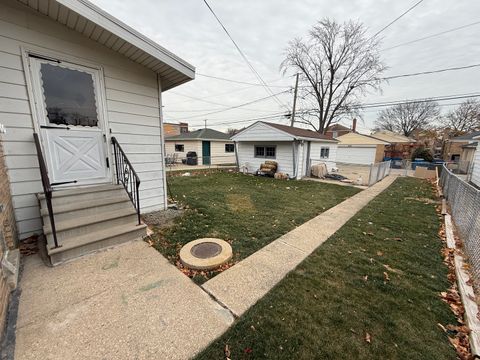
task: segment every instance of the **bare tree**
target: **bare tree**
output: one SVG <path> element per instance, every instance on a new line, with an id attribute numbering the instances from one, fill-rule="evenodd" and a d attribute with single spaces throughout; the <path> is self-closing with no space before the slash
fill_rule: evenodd
<path id="1" fill-rule="evenodd" d="M 230 136 L 232 136 L 238 133 L 240 130 L 233 128 L 228 128 L 227 130 L 227 134 Z"/>
<path id="2" fill-rule="evenodd" d="M 323 132 L 331 125 L 356 112 L 360 104 L 359 99 L 370 90 L 379 91 L 381 82 L 380 76 L 386 68 L 379 55 L 379 40 L 374 37 L 367 37 L 366 30 L 361 23 L 350 21 L 341 24 L 329 19 L 322 19 L 310 31 L 306 39 L 298 38 L 290 42 L 285 54 L 285 59 L 281 65 L 281 70 L 285 73 L 290 70 L 299 73 L 299 103 L 296 121 L 307 124 L 319 132 Z"/>
<path id="3" fill-rule="evenodd" d="M 408 102 L 395 105 L 381 111 L 375 123 L 377 129 L 383 129 L 392 131 L 397 133 L 401 133 L 406 136 L 410 136 L 415 130 L 420 129 L 426 130 L 431 128 L 434 122 L 440 114 L 439 105 L 433 101 L 420 101 L 418 102 Z"/>
<path id="4" fill-rule="evenodd" d="M 475 131 L 480 129 L 480 101 L 473 99 L 468 99 L 462 103 L 455 109 L 451 111 L 444 117 L 441 120 L 442 125 L 453 130 L 454 135 L 458 135 L 467 132 Z"/>

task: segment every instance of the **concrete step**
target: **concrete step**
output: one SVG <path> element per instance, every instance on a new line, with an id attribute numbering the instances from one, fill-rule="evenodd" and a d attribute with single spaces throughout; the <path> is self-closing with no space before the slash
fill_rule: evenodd
<path id="1" fill-rule="evenodd" d="M 125 209 L 132 209 L 132 204 L 126 192 L 122 194 L 118 194 L 117 196 L 109 198 L 102 198 L 89 201 L 74 202 L 63 205 L 53 206 L 54 217 L 56 222 L 61 222 L 66 220 L 77 219 L 84 216 L 93 215 L 97 215 L 108 212 Z M 50 220 L 49 219 L 48 209 L 46 207 L 41 209 L 41 214 L 43 218 L 43 223 L 48 224 Z"/>
<path id="2" fill-rule="evenodd" d="M 57 190 L 52 192 L 52 203 L 54 207 L 71 204 L 71 203 L 93 201 L 93 200 L 111 198 L 126 194 L 126 193 L 122 185 L 115 185 L 110 184 L 106 185 L 94 186 L 63 190 Z M 37 195 L 42 208 L 46 208 L 45 194 L 41 193 Z"/>
<path id="3" fill-rule="evenodd" d="M 55 222 L 58 242 L 61 243 L 75 237 L 104 229 L 106 229 L 121 225 L 129 224 L 134 225 L 138 223 L 136 211 L 132 206 L 129 208 L 106 212 L 98 214 L 89 215 L 71 219 Z M 47 244 L 53 245 L 53 238 L 49 220 L 48 222 L 44 223 L 43 230 L 47 238 Z"/>
<path id="4" fill-rule="evenodd" d="M 66 240 L 61 242 L 62 246 L 54 249 L 48 246 L 48 254 L 53 265 L 58 265 L 62 263 L 79 257 L 88 254 L 123 243 L 134 240 L 139 240 L 146 235 L 146 224 L 136 225 L 133 223 L 126 225 L 119 225 L 112 227 L 108 227 L 77 236 L 70 237 Z"/>

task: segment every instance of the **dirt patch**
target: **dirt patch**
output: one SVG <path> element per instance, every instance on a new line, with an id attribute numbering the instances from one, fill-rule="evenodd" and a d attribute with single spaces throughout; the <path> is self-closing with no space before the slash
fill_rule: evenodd
<path id="1" fill-rule="evenodd" d="M 255 210 L 255 207 L 249 195 L 233 194 L 227 194 L 226 196 L 226 200 L 229 207 L 232 211 L 246 212 Z"/>
<path id="2" fill-rule="evenodd" d="M 173 225 L 175 219 L 183 214 L 184 210 L 171 209 L 156 211 L 146 214 L 142 216 L 145 223 L 150 227 L 154 227 L 162 229 L 163 228 L 167 228 Z"/>

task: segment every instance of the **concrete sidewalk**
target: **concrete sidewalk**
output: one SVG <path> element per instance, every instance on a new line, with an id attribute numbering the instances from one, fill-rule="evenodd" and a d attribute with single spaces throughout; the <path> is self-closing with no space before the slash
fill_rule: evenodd
<path id="1" fill-rule="evenodd" d="M 203 284 L 203 288 L 219 302 L 230 310 L 235 316 L 240 316 L 260 299 L 293 269 L 347 222 L 353 216 L 393 182 L 397 176 L 389 176 L 373 186 L 357 194 L 279 238 L 229 269 Z"/>
<path id="2" fill-rule="evenodd" d="M 46 267 L 38 256 L 25 257 L 24 271 L 20 284 L 21 292 L 16 335 L 15 359 L 188 359 L 207 346 L 209 342 L 222 334 L 233 321 L 233 316 L 156 251 L 142 241 L 136 241 L 53 268 Z"/>

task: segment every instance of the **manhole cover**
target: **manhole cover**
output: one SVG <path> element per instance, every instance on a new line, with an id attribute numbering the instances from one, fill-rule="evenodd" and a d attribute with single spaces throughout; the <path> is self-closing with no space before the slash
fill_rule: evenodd
<path id="1" fill-rule="evenodd" d="M 213 257 L 218 255 L 222 251 L 222 247 L 219 244 L 211 242 L 205 242 L 196 245 L 192 247 L 190 252 L 194 256 L 198 258 L 205 259 Z"/>
<path id="2" fill-rule="evenodd" d="M 232 255 L 232 249 L 229 243 L 221 239 L 209 238 L 204 238 L 192 241 L 183 246 L 179 254 L 180 259 L 184 266 L 194 269 L 202 270 L 213 269 L 225 263 L 231 259 Z"/>

